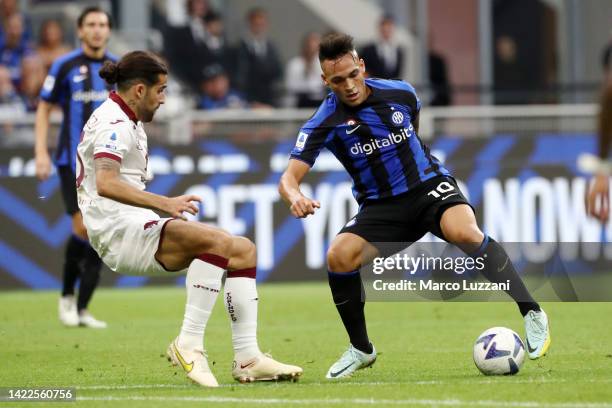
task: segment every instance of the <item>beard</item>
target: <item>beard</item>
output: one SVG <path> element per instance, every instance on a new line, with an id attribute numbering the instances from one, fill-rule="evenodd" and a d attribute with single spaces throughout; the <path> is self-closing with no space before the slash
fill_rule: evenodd
<path id="1" fill-rule="evenodd" d="M 155 113 L 157 109 L 153 109 L 155 110 L 147 111 L 143 112 L 141 121 L 145 123 L 148 123 L 152 121 L 154 117 Z"/>

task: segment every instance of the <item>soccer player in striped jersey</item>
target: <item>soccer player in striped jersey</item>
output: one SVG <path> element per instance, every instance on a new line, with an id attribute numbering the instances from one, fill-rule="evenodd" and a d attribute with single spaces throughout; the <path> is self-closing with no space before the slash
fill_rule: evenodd
<path id="1" fill-rule="evenodd" d="M 63 274 L 62 295 L 59 302 L 59 319 L 67 326 L 75 326 L 79 325 L 96 328 L 106 328 L 106 322 L 95 319 L 87 309 L 89 302 L 98 283 L 102 262 L 88 242 L 87 234 L 77 202 L 75 168 L 76 149 L 84 125 L 94 110 L 106 99 L 111 88 L 97 73 L 106 60 L 116 61 L 115 57 L 108 53 L 106 49 L 111 30 L 110 16 L 103 10 L 97 7 L 85 8 L 78 18 L 78 34 L 81 41 L 81 47 L 57 59 L 52 65 L 43 85 L 36 114 L 35 134 L 36 138 L 35 149 L 36 171 L 37 177 L 41 180 L 47 179 L 51 173 L 51 161 L 47 144 L 50 113 L 54 106 L 59 105 L 63 112 L 63 119 L 57 145 L 53 159 L 61 182 L 62 195 L 67 213 L 72 217 L 72 234 L 66 246 Z M 74 286 L 79 277 L 81 282 L 76 302 L 74 296 Z"/>
<path id="2" fill-rule="evenodd" d="M 298 187 L 324 146 L 339 159 L 353 180 L 353 193 L 360 206 L 358 214 L 347 223 L 330 245 L 327 256 L 329 282 L 333 298 L 350 340 L 350 347 L 328 371 L 327 378 L 349 377 L 356 370 L 373 365 L 377 352 L 368 337 L 365 320 L 360 267 L 369 263 L 379 250 L 373 244 L 382 242 L 403 243 L 416 242 L 428 231 L 457 246 L 471 256 L 484 258 L 484 277 L 495 282 L 510 282 L 509 294 L 517 303 L 525 321 L 530 358 L 538 358 L 545 354 L 550 343 L 547 317 L 528 292 L 502 247 L 479 229 L 472 208 L 449 172 L 418 137 L 418 125 L 420 102 L 412 86 L 402 81 L 364 78 L 365 64 L 355 50 L 350 35 L 330 34 L 322 40 L 319 52 L 323 81 L 332 90 L 311 119 L 301 128 L 286 171 L 281 178 L 279 191 L 294 216 L 302 218 L 314 213 L 320 203 L 303 195 Z"/>

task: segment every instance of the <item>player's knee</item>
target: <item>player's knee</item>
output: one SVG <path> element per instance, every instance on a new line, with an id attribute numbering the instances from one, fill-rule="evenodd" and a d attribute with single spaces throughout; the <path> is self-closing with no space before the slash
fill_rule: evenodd
<path id="1" fill-rule="evenodd" d="M 86 228 L 81 222 L 80 224 L 74 223 L 72 228 L 73 234 L 83 240 L 88 240 L 88 237 Z"/>
<path id="2" fill-rule="evenodd" d="M 447 240 L 454 244 L 479 244 L 484 240 L 484 235 L 478 227 L 468 227 L 470 228 L 453 229 L 445 232 L 445 236 Z"/>
<path id="3" fill-rule="evenodd" d="M 327 259 L 328 269 L 331 271 L 340 273 L 345 272 L 349 272 L 353 271 L 359 267 L 358 263 L 358 254 L 352 254 L 351 251 L 343 250 L 337 247 L 332 246 L 327 253 Z"/>
<path id="4" fill-rule="evenodd" d="M 254 243 L 249 239 L 245 237 L 239 236 L 238 237 L 234 237 L 233 248 L 232 252 L 235 253 L 244 259 L 248 261 L 256 261 L 256 247 Z"/>
<path id="5" fill-rule="evenodd" d="M 213 242 L 212 247 L 210 251 L 226 257 L 229 257 L 232 250 L 233 244 L 233 237 L 229 233 L 223 232 L 219 232 L 214 238 Z"/>

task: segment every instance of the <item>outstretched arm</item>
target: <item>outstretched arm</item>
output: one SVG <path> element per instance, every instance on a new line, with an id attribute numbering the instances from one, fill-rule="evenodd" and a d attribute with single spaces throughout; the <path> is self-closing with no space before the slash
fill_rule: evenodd
<path id="1" fill-rule="evenodd" d="M 191 202 L 202 200 L 194 195 L 185 195 L 171 198 L 140 190 L 120 179 L 120 163 L 112 158 L 102 157 L 94 160 L 96 183 L 97 190 L 99 195 L 128 205 L 162 211 L 175 218 L 187 219 L 182 212 L 187 212 L 194 215 L 198 212 L 198 207 Z"/>
<path id="2" fill-rule="evenodd" d="M 310 169 L 309 165 L 297 159 L 290 159 L 288 167 L 281 177 L 279 184 L 279 192 L 284 201 L 290 206 L 291 213 L 298 218 L 304 218 L 311 214 L 315 214 L 315 208 L 320 208 L 320 203 L 303 195 L 299 188 L 301 182 Z"/>

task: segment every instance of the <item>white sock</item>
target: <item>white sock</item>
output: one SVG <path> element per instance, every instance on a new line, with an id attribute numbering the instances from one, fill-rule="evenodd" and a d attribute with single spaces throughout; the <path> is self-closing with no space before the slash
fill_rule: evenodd
<path id="1" fill-rule="evenodd" d="M 256 279 L 249 277 L 232 277 L 232 272 L 228 272 L 228 276 L 225 282 L 224 293 L 224 302 L 231 322 L 232 336 L 232 340 L 236 361 L 242 361 L 256 356 L 261 353 L 258 346 L 257 339 L 257 322 L 258 296 L 256 286 Z"/>
<path id="2" fill-rule="evenodd" d="M 192 349 L 203 350 L 203 345 L 204 331 L 221 287 L 221 280 L 225 269 L 220 267 L 196 258 L 192 262 L 189 267 L 186 277 L 186 286 L 187 298 L 183 323 L 181 329 L 178 339 L 179 347 L 194 350 Z"/>

